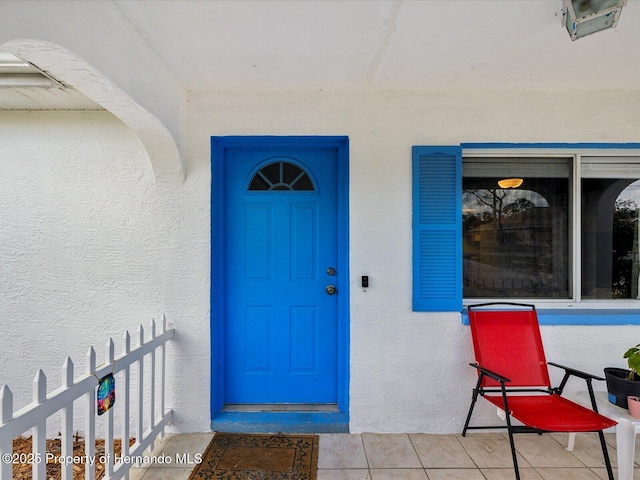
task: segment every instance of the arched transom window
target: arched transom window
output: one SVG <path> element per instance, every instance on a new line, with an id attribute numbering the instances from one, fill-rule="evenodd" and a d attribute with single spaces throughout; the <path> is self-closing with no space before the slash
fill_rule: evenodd
<path id="1" fill-rule="evenodd" d="M 309 175 L 300 167 L 292 163 L 284 161 L 277 161 L 263 166 L 253 177 L 249 185 L 249 191 L 264 191 L 279 190 L 302 191 L 315 191 L 315 188 Z"/>

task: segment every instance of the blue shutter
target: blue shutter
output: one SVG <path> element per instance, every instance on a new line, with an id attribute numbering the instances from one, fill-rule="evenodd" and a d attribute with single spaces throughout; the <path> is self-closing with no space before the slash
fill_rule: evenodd
<path id="1" fill-rule="evenodd" d="M 462 155 L 460 146 L 448 146 L 446 147 L 413 147 L 413 311 L 462 311 Z"/>

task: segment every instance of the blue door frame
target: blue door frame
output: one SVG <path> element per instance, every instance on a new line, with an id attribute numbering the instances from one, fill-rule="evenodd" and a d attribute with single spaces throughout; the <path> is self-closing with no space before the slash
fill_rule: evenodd
<path id="1" fill-rule="evenodd" d="M 211 138 L 212 173 L 211 194 L 211 311 L 210 316 L 211 354 L 211 428 L 216 431 L 291 432 L 347 432 L 349 415 L 349 261 L 348 249 L 349 241 L 348 196 L 349 176 L 348 138 L 344 136 L 282 136 L 225 136 Z M 227 194 L 224 183 L 226 151 L 239 147 L 265 148 L 270 147 L 335 148 L 337 155 L 338 182 L 337 186 L 338 252 L 337 272 L 340 272 L 341 292 L 338 301 L 338 396 L 337 411 L 288 412 L 245 412 L 225 410 L 224 353 L 225 286 L 224 271 L 225 253 L 224 216 Z"/>

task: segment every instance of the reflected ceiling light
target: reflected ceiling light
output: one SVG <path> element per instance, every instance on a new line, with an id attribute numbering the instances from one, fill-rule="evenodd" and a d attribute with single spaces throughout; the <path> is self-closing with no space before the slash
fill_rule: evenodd
<path id="1" fill-rule="evenodd" d="M 509 178 L 507 179 L 503 179 L 498 181 L 498 184 L 500 188 L 504 189 L 513 188 L 517 188 L 522 185 L 524 179 L 520 178 Z"/>
<path id="2" fill-rule="evenodd" d="M 616 27 L 621 11 L 627 0 L 563 0 L 563 13 L 565 25 L 573 41 L 577 39 L 602 30 Z"/>

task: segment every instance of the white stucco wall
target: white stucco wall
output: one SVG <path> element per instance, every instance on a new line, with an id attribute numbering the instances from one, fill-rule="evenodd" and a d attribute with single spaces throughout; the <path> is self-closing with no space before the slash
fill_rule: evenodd
<path id="1" fill-rule="evenodd" d="M 176 411 L 176 427 L 188 423 L 190 428 L 205 430 L 208 424 L 208 298 L 209 258 L 208 171 L 193 175 L 188 182 L 155 183 L 148 157 L 140 140 L 121 122 L 106 112 L 0 112 L 0 384 L 8 384 L 13 391 L 16 410 L 31 401 L 31 383 L 37 368 L 43 368 L 52 390 L 60 385 L 62 363 L 68 354 L 74 362 L 78 376 L 85 371 L 85 356 L 90 345 L 95 346 L 99 364 L 104 362 L 107 338 L 113 335 L 117 354 L 122 350 L 122 333 L 129 328 L 136 346 L 139 322 L 147 329 L 152 317 L 159 320 L 163 312 L 177 330 L 176 338 L 168 347 L 170 381 L 167 404 L 173 406 L 185 401 L 182 392 L 189 390 L 187 406 Z M 182 377 L 191 385 L 180 384 Z"/>
<path id="2" fill-rule="evenodd" d="M 639 140 L 640 95 L 618 92 L 480 92 L 362 91 L 321 91 L 192 93 L 189 100 L 191 162 L 207 162 L 209 135 L 349 135 L 350 142 L 350 270 L 351 278 L 350 427 L 353 432 L 461 432 L 476 376 L 467 362 L 472 361 L 470 334 L 457 313 L 416 313 L 411 311 L 411 150 L 412 145 L 458 144 L 462 142 L 630 142 Z M 622 352 L 640 337 L 640 327 L 582 327 L 558 326 L 542 328 L 549 359 L 602 374 L 603 366 L 623 365 Z M 365 293 L 359 285 L 361 275 L 369 275 L 370 287 Z M 495 422 L 493 410 L 482 405 L 485 418 Z M 581 387 L 572 383 L 568 388 Z"/>
<path id="3" fill-rule="evenodd" d="M 562 92 L 534 93 L 527 92 L 317 91 L 265 91 L 191 92 L 188 103 L 188 147 L 186 183 L 155 183 L 140 140 L 119 121 L 107 113 L 0 112 L 0 383 L 10 383 L 18 406 L 28 402 L 34 369 L 43 366 L 52 383 L 58 385 L 60 367 L 66 355 L 71 355 L 80 370 L 88 345 L 103 346 L 108 335 L 120 336 L 123 331 L 164 312 L 177 329 L 176 339 L 168 349 L 168 406 L 175 408 L 174 431 L 203 431 L 209 429 L 210 135 L 347 135 L 350 140 L 350 270 L 351 274 L 350 427 L 353 432 L 461 432 L 475 375 L 467 364 L 472 359 L 469 332 L 456 313 L 416 313 L 411 311 L 411 146 L 465 142 L 638 142 L 640 92 Z M 542 328 L 549 359 L 596 372 L 609 365 L 623 365 L 622 352 L 640 336 L 640 327 L 581 327 L 559 326 Z M 370 288 L 365 292 L 359 287 L 360 275 L 370 276 Z"/>

